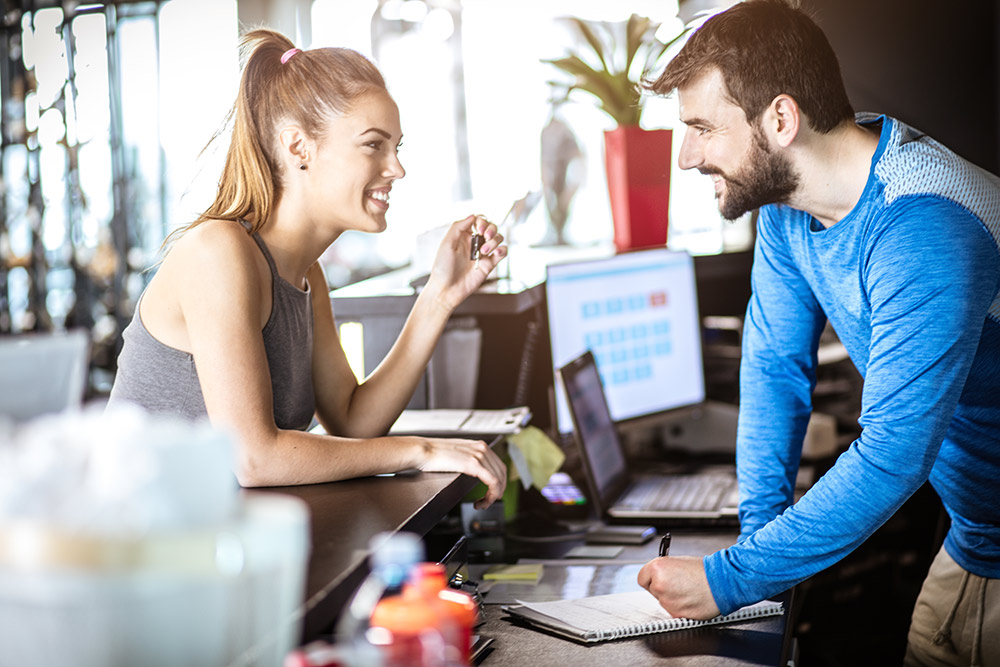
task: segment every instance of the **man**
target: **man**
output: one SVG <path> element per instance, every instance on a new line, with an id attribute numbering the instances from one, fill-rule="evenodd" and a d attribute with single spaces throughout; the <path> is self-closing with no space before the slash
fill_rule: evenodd
<path id="1" fill-rule="evenodd" d="M 706 21 L 649 89 L 664 96 L 677 89 L 681 120 L 688 126 L 678 164 L 712 176 L 721 214 L 729 220 L 760 206 L 750 302 L 745 319 L 737 454 L 740 491 L 741 540 L 730 548 L 702 558 L 658 558 L 644 565 L 638 580 L 674 615 L 706 619 L 780 592 L 835 563 L 858 546 L 929 478 L 951 516 L 951 528 L 925 582 L 912 617 L 907 654 L 908 664 L 1000 664 L 1000 505 L 994 493 L 1000 474 L 1000 182 L 918 131 L 884 115 L 853 114 L 834 53 L 822 32 L 802 11 L 778 0 L 748 0 Z M 818 339 L 828 317 L 864 379 L 860 437 L 794 506 L 792 494 L 814 387 Z"/>

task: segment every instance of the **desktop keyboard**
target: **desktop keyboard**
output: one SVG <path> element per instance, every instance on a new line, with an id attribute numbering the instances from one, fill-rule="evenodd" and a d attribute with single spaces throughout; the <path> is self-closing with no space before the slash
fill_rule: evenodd
<path id="1" fill-rule="evenodd" d="M 711 512 L 726 506 L 735 506 L 737 499 L 737 485 L 735 477 L 731 474 L 719 473 L 701 473 L 678 475 L 661 475 L 637 480 L 616 505 L 620 507 L 634 510 Z"/>

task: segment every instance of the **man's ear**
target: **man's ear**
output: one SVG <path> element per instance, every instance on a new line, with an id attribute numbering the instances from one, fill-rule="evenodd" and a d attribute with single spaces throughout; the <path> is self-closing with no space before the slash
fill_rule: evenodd
<path id="1" fill-rule="evenodd" d="M 291 125 L 283 128 L 279 133 L 279 140 L 282 158 L 287 161 L 286 168 L 299 168 L 303 165 L 307 165 L 312 154 L 312 142 L 301 128 Z"/>
<path id="2" fill-rule="evenodd" d="M 764 112 L 762 119 L 762 125 L 767 135 L 779 146 L 783 148 L 790 146 L 797 136 L 800 129 L 803 118 L 797 103 L 790 95 L 782 94 L 774 98 L 769 106 Z"/>

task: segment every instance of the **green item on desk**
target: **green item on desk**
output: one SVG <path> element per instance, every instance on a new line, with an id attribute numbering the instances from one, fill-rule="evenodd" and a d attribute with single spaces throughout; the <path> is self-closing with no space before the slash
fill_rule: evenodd
<path id="1" fill-rule="evenodd" d="M 534 487 L 541 489 L 547 484 L 552 474 L 559 470 L 565 459 L 564 453 L 542 430 L 534 426 L 528 426 L 518 432 L 507 437 L 509 457 L 514 465 L 514 470 L 509 475 L 509 481 L 514 481 L 519 477 L 522 481 L 524 488 Z"/>
<path id="2" fill-rule="evenodd" d="M 506 487 L 503 495 L 501 501 L 504 505 L 504 516 L 505 522 L 510 522 L 514 520 L 517 515 L 519 504 L 520 493 L 521 489 L 516 483 L 509 482 Z"/>
<path id="3" fill-rule="evenodd" d="M 543 564 L 539 563 L 531 564 L 505 564 L 492 567 L 483 574 L 483 579 L 489 581 L 506 581 L 522 583 L 537 583 L 541 578 L 543 570 Z"/>
<path id="4" fill-rule="evenodd" d="M 508 471 L 508 481 L 500 501 L 504 508 L 504 521 L 511 521 L 516 517 L 520 493 L 520 487 L 515 483 L 518 478 L 516 467 L 511 465 L 509 453 L 510 447 L 508 443 L 509 437 L 496 447 L 495 452 L 500 457 Z M 478 482 L 463 498 L 462 502 L 473 502 L 481 498 L 486 494 L 487 488 L 482 482 Z"/>

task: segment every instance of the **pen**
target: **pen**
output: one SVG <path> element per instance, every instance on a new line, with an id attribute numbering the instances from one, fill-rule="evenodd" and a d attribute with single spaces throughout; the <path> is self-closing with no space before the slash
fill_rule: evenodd
<path id="1" fill-rule="evenodd" d="M 661 538 L 659 549 L 659 557 L 664 557 L 669 555 L 669 551 L 671 539 L 671 535 L 668 530 Z"/>

